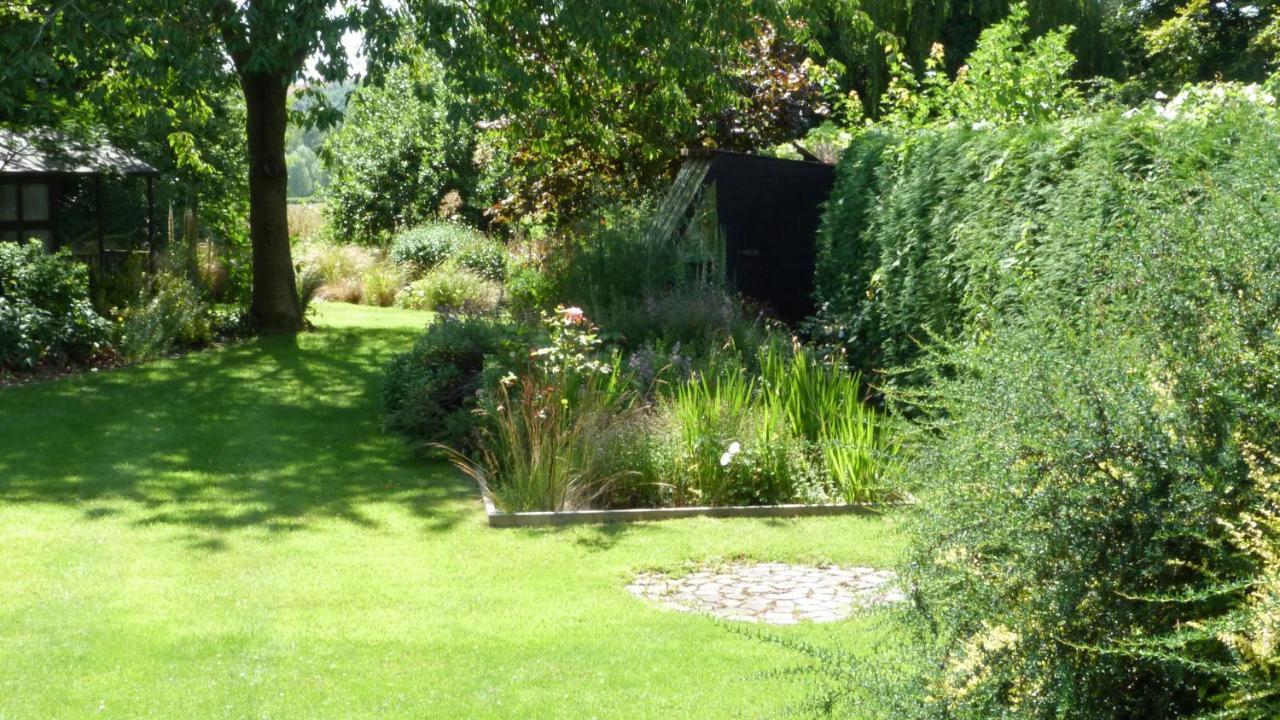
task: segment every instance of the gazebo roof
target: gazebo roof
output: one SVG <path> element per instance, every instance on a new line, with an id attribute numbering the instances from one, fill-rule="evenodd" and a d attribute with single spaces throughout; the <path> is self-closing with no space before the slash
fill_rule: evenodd
<path id="1" fill-rule="evenodd" d="M 33 174 L 93 175 L 97 174 L 158 175 L 157 169 L 105 142 L 93 143 L 72 138 L 64 134 L 51 131 L 33 131 L 22 133 L 0 128 L 0 177 Z"/>

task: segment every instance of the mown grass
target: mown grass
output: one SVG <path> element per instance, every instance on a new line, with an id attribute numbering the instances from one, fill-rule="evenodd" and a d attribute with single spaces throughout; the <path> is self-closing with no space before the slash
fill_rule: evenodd
<path id="1" fill-rule="evenodd" d="M 488 529 L 473 485 L 443 462 L 424 458 L 381 430 L 377 410 L 381 368 L 393 353 L 409 346 L 427 318 L 418 312 L 325 304 L 312 334 L 270 338 L 176 360 L 0 391 L 0 718 L 129 717 L 237 718 L 476 717 L 727 718 L 769 716 L 803 692 L 798 685 L 757 675 L 797 661 L 778 647 L 727 631 L 710 619 L 655 609 L 628 596 L 623 585 L 639 570 L 735 556 L 882 565 L 899 547 L 894 518 L 817 518 L 797 520 L 696 520 L 621 526 L 506 530 Z M 778 629 L 780 635 L 854 647 L 866 644 L 859 622 Z"/>

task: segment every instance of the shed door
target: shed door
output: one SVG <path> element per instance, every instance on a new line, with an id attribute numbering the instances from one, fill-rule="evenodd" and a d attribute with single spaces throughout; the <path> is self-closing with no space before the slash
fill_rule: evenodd
<path id="1" fill-rule="evenodd" d="M 717 156 L 715 172 L 719 221 L 725 233 L 727 274 L 731 283 L 744 295 L 765 304 L 781 318 L 795 321 L 811 315 L 814 310 L 812 298 L 816 238 L 822 208 L 835 180 L 832 166 L 745 155 L 723 154 Z"/>

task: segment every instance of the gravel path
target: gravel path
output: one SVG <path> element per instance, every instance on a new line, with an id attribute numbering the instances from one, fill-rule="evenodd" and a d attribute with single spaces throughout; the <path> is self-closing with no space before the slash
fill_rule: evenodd
<path id="1" fill-rule="evenodd" d="M 805 621 L 832 622 L 847 618 L 856 607 L 901 601 L 904 597 L 894 583 L 894 572 L 864 567 L 820 567 L 779 563 L 731 564 L 705 568 L 679 578 L 652 572 L 640 574 L 626 589 L 632 594 L 676 611 L 705 613 L 728 620 L 784 625 Z"/>

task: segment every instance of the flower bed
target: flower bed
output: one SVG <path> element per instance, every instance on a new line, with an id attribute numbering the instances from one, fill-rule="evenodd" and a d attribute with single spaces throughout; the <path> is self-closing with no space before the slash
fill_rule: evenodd
<path id="1" fill-rule="evenodd" d="M 603 336 L 578 307 L 562 307 L 544 317 L 539 329 L 495 325 L 493 321 L 447 319 L 434 329 L 436 345 L 416 363 L 455 386 L 474 388 L 448 407 L 437 401 L 430 417 L 448 428 L 447 439 L 436 440 L 458 467 L 478 482 L 492 506 L 491 525 L 665 518 L 700 514 L 785 516 L 865 511 L 870 503 L 896 502 L 906 496 L 889 484 L 898 449 L 883 415 L 863 404 L 861 380 L 837 360 L 825 360 L 776 330 L 749 348 L 729 342 L 707 355 L 640 371 L 640 364 L 654 366 L 653 357 L 680 355 L 680 348 L 650 348 L 642 363 Z M 455 337 L 485 347 L 471 353 L 444 346 Z M 455 358 L 470 370 L 453 372 L 445 363 Z M 474 424 L 468 433 L 458 433 L 461 421 Z"/>
<path id="2" fill-rule="evenodd" d="M 701 506 L 585 510 L 508 512 L 498 509 L 484 485 L 479 485 L 482 501 L 485 507 L 488 525 L 495 528 L 561 526 L 569 525 L 644 522 L 700 517 L 731 518 L 783 518 L 849 515 L 874 515 L 896 507 L 907 507 L 915 505 L 917 500 L 905 492 L 900 500 L 884 502 L 847 504 L 796 504 L 737 506 Z"/>

